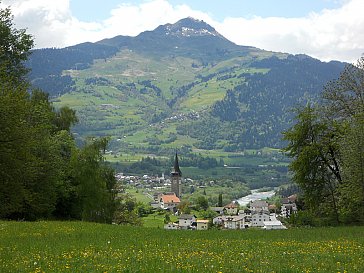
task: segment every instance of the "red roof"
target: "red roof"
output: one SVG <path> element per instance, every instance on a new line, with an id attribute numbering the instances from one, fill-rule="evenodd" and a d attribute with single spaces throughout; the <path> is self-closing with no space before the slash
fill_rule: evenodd
<path id="1" fill-rule="evenodd" d="M 174 194 L 175 195 L 162 195 L 162 197 L 161 197 L 163 202 L 166 203 L 180 203 L 180 199 Z"/>
<path id="2" fill-rule="evenodd" d="M 229 204 L 224 207 L 225 208 L 238 208 L 238 205 L 237 205 L 233 202 Z"/>

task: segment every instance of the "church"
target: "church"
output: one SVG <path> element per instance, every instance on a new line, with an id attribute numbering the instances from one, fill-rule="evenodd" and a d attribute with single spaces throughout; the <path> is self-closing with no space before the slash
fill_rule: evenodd
<path id="1" fill-rule="evenodd" d="M 170 210 L 175 212 L 177 209 L 178 204 L 180 203 L 180 199 L 182 195 L 182 173 L 179 167 L 178 156 L 176 151 L 173 169 L 170 175 L 171 179 L 171 187 L 170 192 L 163 194 L 162 193 L 159 197 L 159 203 L 161 207 L 161 208 Z"/>
<path id="2" fill-rule="evenodd" d="M 178 156 L 176 151 L 173 169 L 170 175 L 171 177 L 171 192 L 175 193 L 175 195 L 179 198 L 181 198 L 182 192 L 182 182 L 181 184 L 182 173 L 179 167 Z"/>

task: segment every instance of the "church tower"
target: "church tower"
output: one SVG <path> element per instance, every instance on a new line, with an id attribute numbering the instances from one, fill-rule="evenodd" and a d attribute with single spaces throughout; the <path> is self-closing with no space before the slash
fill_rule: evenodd
<path id="1" fill-rule="evenodd" d="M 178 198 L 180 198 L 182 193 L 182 188 L 181 179 L 182 173 L 179 167 L 178 157 L 176 152 L 174 163 L 174 167 L 172 172 L 171 173 L 171 192 L 175 193 Z"/>

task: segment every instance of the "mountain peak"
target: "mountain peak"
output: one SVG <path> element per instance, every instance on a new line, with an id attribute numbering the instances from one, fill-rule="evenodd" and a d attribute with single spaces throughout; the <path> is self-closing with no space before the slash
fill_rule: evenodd
<path id="1" fill-rule="evenodd" d="M 191 17 L 186 18 L 182 19 L 177 22 L 173 24 L 168 24 L 161 26 L 156 29 L 159 31 L 163 31 L 166 35 L 170 35 L 180 37 L 206 36 L 217 36 L 222 37 L 214 28 L 205 22 Z"/>

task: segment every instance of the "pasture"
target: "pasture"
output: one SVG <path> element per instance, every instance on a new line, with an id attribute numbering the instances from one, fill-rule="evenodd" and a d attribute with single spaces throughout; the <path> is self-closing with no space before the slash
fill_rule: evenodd
<path id="1" fill-rule="evenodd" d="M 217 272 L 364 272 L 364 227 L 308 228 L 273 231 L 254 230 L 228 231 L 213 230 L 205 231 L 168 231 L 163 229 L 110 225 L 80 222 L 2 222 L 0 224 L 0 272 Z"/>

